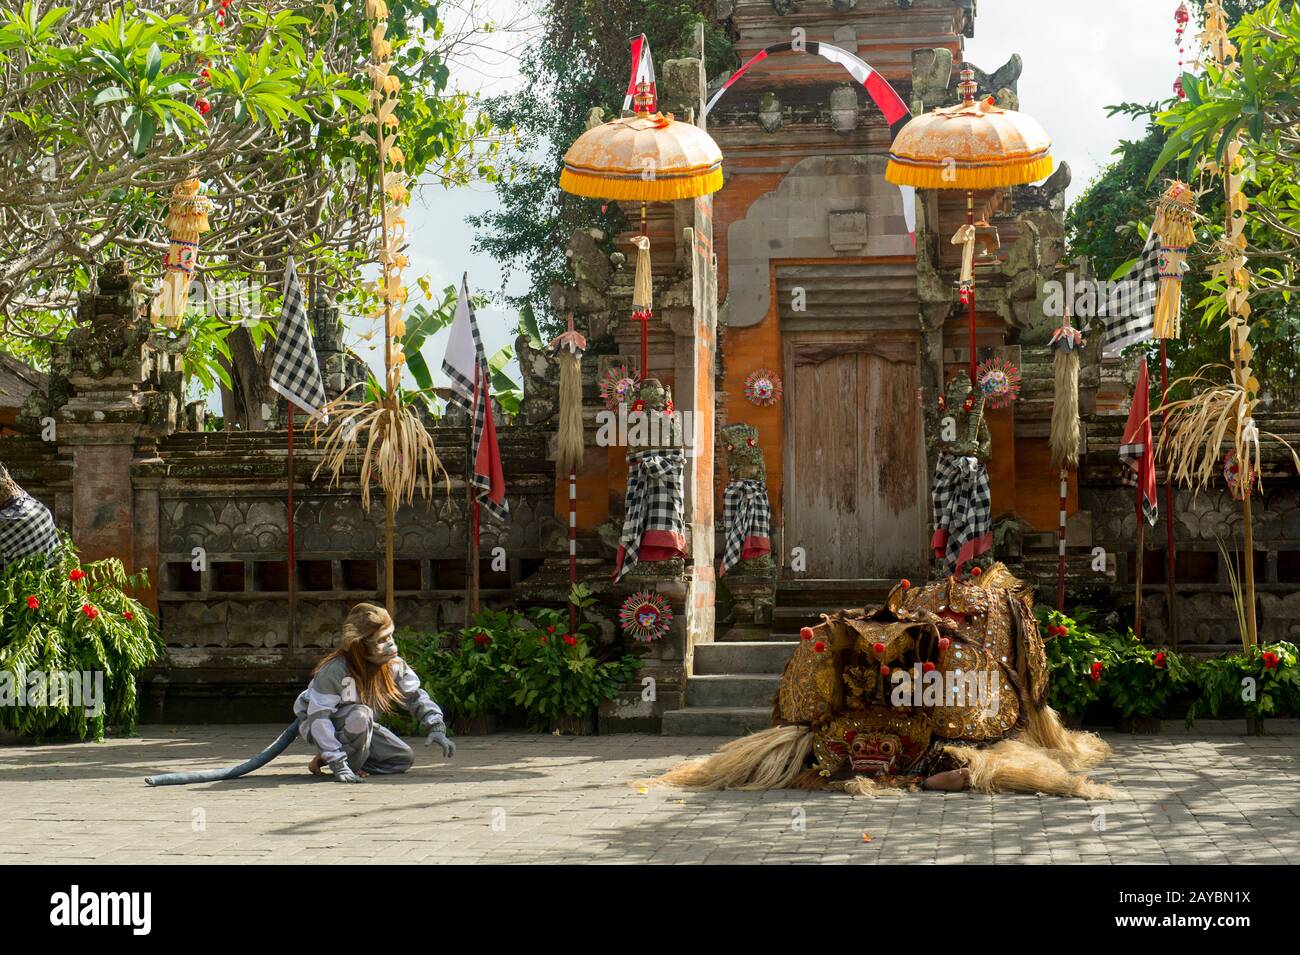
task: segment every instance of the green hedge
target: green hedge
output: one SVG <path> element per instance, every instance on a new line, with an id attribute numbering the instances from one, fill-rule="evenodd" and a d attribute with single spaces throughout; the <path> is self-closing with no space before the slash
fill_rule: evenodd
<path id="1" fill-rule="evenodd" d="M 1146 647 L 1130 630 L 1123 634 L 1092 624 L 1093 614 L 1078 610 L 1074 618 L 1040 607 L 1038 613 L 1046 644 L 1051 677 L 1050 704 L 1061 713 L 1076 716 L 1108 710 L 1120 718 L 1184 719 L 1190 727 L 1196 718 L 1253 718 L 1300 717 L 1300 671 L 1297 667 L 1297 648 L 1289 642 L 1279 642 L 1211 658 L 1184 657 L 1171 649 Z"/>
<path id="2" fill-rule="evenodd" d="M 629 655 L 603 657 L 594 647 L 594 627 L 582 621 L 572 633 L 568 628 L 568 609 L 533 608 L 527 611 L 479 611 L 472 625 L 449 634 L 400 631 L 396 637 L 403 657 L 420 677 L 424 687 L 452 721 L 522 712 L 531 728 L 542 729 L 565 717 L 585 717 L 594 714 L 601 703 L 615 697 L 640 666 L 639 658 Z M 575 584 L 574 597 L 580 609 L 594 602 L 587 589 Z"/>

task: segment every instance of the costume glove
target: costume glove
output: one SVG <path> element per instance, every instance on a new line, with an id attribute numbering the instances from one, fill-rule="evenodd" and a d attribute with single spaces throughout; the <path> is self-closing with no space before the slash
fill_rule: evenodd
<path id="1" fill-rule="evenodd" d="M 447 737 L 445 724 L 439 722 L 430 725 L 425 745 L 438 745 L 445 758 L 450 758 L 454 755 L 456 748 L 454 743 Z"/>
<path id="2" fill-rule="evenodd" d="M 364 781 L 362 777 L 358 776 L 350 767 L 345 756 L 341 756 L 327 764 L 333 775 L 334 781 L 344 783 L 360 783 Z"/>

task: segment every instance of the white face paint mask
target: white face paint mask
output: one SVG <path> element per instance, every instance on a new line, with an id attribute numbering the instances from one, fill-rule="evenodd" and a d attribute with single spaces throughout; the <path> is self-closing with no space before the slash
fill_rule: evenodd
<path id="1" fill-rule="evenodd" d="M 391 624 L 375 636 L 375 652 L 368 657 L 372 663 L 383 663 L 394 658 L 398 655 L 398 648 L 393 638 L 394 628 Z"/>

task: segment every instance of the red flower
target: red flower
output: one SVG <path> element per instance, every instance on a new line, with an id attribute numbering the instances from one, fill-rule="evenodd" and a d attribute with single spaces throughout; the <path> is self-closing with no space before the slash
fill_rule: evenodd
<path id="1" fill-rule="evenodd" d="M 1280 658 L 1277 654 L 1267 651 L 1262 654 L 1264 663 L 1266 669 L 1276 669 L 1280 662 Z"/>
<path id="2" fill-rule="evenodd" d="M 1154 665 L 1158 668 L 1164 667 L 1166 659 L 1166 654 L 1162 651 L 1158 651 L 1154 657 Z"/>
<path id="3" fill-rule="evenodd" d="M 1096 661 L 1092 663 L 1090 672 L 1091 678 L 1094 682 L 1099 682 L 1101 678 L 1104 667 L 1103 663 L 1099 661 Z"/>
<path id="4" fill-rule="evenodd" d="M 922 665 L 923 672 L 927 673 L 931 672 L 935 670 L 935 665 L 932 661 L 927 661 Z"/>
<path id="5" fill-rule="evenodd" d="M 99 611 L 90 604 L 83 604 L 81 609 L 87 618 L 93 620 L 99 615 Z"/>
<path id="6" fill-rule="evenodd" d="M 123 619 L 130 621 L 134 619 L 134 613 L 128 610 L 123 612 L 122 615 Z"/>
<path id="7" fill-rule="evenodd" d="M 545 629 L 547 634 L 554 634 L 556 629 L 554 625 L 548 625 Z"/>
<path id="8" fill-rule="evenodd" d="M 632 403 L 631 412 L 639 412 L 643 411 L 645 407 L 645 403 L 643 399 L 638 399 Z"/>
<path id="9" fill-rule="evenodd" d="M 878 656 L 883 654 L 886 649 L 886 645 L 882 642 L 877 642 L 873 644 L 873 650 Z"/>
<path id="10" fill-rule="evenodd" d="M 85 572 L 79 569 L 74 569 L 69 574 L 69 581 L 77 582 L 85 578 Z"/>
<path id="11" fill-rule="evenodd" d="M 950 638 L 945 637 L 941 637 L 938 642 L 938 647 L 941 652 L 946 652 L 952 644 Z"/>
<path id="12" fill-rule="evenodd" d="M 807 641 L 813 639 L 814 631 L 812 627 L 804 626 L 806 627 L 801 628 L 800 633 L 801 640 Z"/>
<path id="13" fill-rule="evenodd" d="M 201 116 L 205 117 L 212 111 L 212 104 L 205 98 L 199 98 L 196 102 L 196 107 Z"/>
<path id="14" fill-rule="evenodd" d="M 562 638 L 565 644 L 571 647 L 575 647 L 577 645 L 578 641 L 576 637 L 566 633 Z"/>
<path id="15" fill-rule="evenodd" d="M 38 609 L 40 605 L 39 599 L 35 596 L 27 596 L 26 601 L 28 609 L 33 610 Z"/>
<path id="16" fill-rule="evenodd" d="M 473 638 L 475 644 L 479 646 L 487 646 L 492 642 L 491 637 L 485 633 L 478 633 Z"/>
<path id="17" fill-rule="evenodd" d="M 549 645 L 549 639 L 546 635 L 539 638 L 542 645 Z"/>
<path id="18" fill-rule="evenodd" d="M 817 641 L 814 645 L 813 648 L 816 653 L 821 653 L 825 651 L 826 647 L 825 643 L 821 641 Z"/>

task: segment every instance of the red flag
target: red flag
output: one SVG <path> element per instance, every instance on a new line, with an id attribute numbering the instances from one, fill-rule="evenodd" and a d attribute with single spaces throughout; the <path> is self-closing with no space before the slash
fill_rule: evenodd
<path id="1" fill-rule="evenodd" d="M 479 375 L 480 385 L 477 399 L 487 411 L 483 424 L 482 437 L 478 443 L 474 469 L 475 484 L 479 489 L 480 498 L 489 511 L 503 520 L 508 512 L 505 500 L 505 482 L 500 453 L 495 430 L 494 416 L 491 412 L 491 399 L 486 375 Z"/>
<path id="2" fill-rule="evenodd" d="M 1149 384 L 1147 363 L 1144 358 L 1141 364 L 1119 453 L 1120 458 L 1133 473 L 1128 477 L 1137 485 L 1139 519 L 1144 517 L 1151 526 L 1157 522 L 1158 512 L 1154 452 L 1149 405 Z"/>

